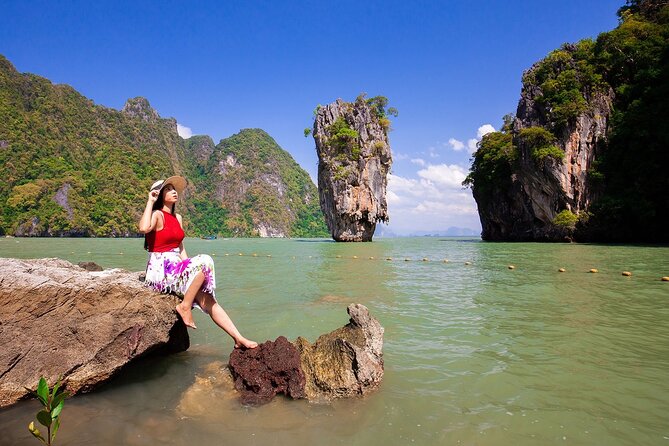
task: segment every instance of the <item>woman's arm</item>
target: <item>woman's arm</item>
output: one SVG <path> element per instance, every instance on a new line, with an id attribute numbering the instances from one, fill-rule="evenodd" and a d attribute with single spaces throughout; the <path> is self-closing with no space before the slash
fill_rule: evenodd
<path id="1" fill-rule="evenodd" d="M 179 246 L 180 254 L 180 258 L 183 260 L 188 259 L 188 255 L 186 251 L 184 246 L 183 241 L 182 241 Z M 176 217 L 179 223 L 183 230 L 183 225 L 182 218 L 180 214 L 176 214 Z"/>
<path id="2" fill-rule="evenodd" d="M 149 192 L 148 199 L 143 214 L 139 222 L 138 228 L 140 232 L 146 234 L 154 230 L 156 226 L 157 218 L 158 220 L 157 213 L 153 213 L 153 205 L 156 201 L 160 192 L 161 191 L 156 190 Z"/>

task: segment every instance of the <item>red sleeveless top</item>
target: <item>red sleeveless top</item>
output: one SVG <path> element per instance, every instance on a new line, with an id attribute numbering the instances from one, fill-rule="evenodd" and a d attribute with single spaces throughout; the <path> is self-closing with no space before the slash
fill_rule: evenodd
<path id="1" fill-rule="evenodd" d="M 176 217 L 170 213 L 161 210 L 164 218 L 164 225 L 162 230 L 158 231 L 154 230 L 146 235 L 147 238 L 148 252 L 166 252 L 179 247 L 185 236 L 184 232 Z"/>

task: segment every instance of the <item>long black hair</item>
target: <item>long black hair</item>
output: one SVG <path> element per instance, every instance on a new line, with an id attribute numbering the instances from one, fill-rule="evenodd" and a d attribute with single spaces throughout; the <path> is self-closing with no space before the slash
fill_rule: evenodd
<path id="1" fill-rule="evenodd" d="M 154 203 L 152 207 L 152 215 L 154 211 L 162 209 L 164 205 L 164 193 L 165 187 L 162 185 L 157 199 Z M 148 246 L 147 233 L 144 236 L 144 249 L 148 252 Z M 173 203 L 171 210 L 171 214 L 176 215 L 175 207 L 177 203 Z"/>

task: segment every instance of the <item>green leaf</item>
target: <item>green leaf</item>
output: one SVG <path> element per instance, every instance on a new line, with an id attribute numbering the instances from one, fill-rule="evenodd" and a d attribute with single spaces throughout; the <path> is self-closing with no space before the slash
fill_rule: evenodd
<path id="1" fill-rule="evenodd" d="M 52 443 L 58 430 L 60 425 L 60 418 L 56 418 L 52 427 L 51 441 Z"/>
<path id="2" fill-rule="evenodd" d="M 51 394 L 51 398 L 53 402 L 53 399 L 56 395 L 61 383 L 59 378 L 53 388 Z"/>
<path id="3" fill-rule="evenodd" d="M 52 401 L 52 405 L 53 407 L 57 407 L 63 401 L 68 397 L 69 397 L 69 393 L 67 392 L 62 392 L 58 394 L 57 394 L 53 400 Z"/>
<path id="4" fill-rule="evenodd" d="M 58 416 L 61 412 L 64 405 L 64 401 L 60 401 L 60 403 L 55 407 L 51 410 L 51 418 L 54 419 L 58 417 Z"/>
<path id="5" fill-rule="evenodd" d="M 48 385 L 45 378 L 41 377 L 38 385 L 37 392 L 38 395 L 45 405 L 47 403 L 49 394 L 48 393 Z"/>
<path id="6" fill-rule="evenodd" d="M 46 410 L 42 410 L 37 413 L 36 417 L 39 422 L 44 426 L 46 427 L 50 427 L 52 422 L 52 418 L 50 413 Z"/>

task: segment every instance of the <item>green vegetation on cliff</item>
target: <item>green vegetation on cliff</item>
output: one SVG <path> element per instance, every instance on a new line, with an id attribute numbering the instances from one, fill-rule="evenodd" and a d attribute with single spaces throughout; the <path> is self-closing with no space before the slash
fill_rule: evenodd
<path id="1" fill-rule="evenodd" d="M 240 143 L 225 153 L 256 151 L 265 164 L 275 165 L 276 182 L 284 183 L 290 206 L 283 202 L 276 188 L 266 187 L 254 195 L 254 200 L 224 205 L 221 196 L 235 196 L 234 192 L 226 190 L 215 173 L 219 167 L 213 160 L 219 150 L 207 136 L 195 136 L 185 141 L 177 135 L 175 119 L 161 119 L 144 98 L 130 99 L 122 112 L 96 105 L 67 85 L 54 85 L 47 79 L 31 74 L 19 74 L 7 59 L 0 55 L 0 177 L 0 234 L 55 236 L 129 236 L 137 234 L 137 224 L 146 200 L 148 188 L 155 180 L 174 174 L 185 175 L 190 182 L 185 201 L 177 207 L 184 215 L 188 235 L 258 235 L 252 215 L 262 215 L 262 223 L 270 227 L 282 226 L 285 236 L 326 236 L 324 219 L 318 207 L 316 187 L 305 172 L 263 132 L 273 144 Z M 250 164 L 246 180 L 263 170 Z M 234 210 L 241 205 L 247 212 L 239 215 Z M 231 230 L 241 225 L 244 231 Z"/>
<path id="2" fill-rule="evenodd" d="M 614 30 L 600 34 L 595 41 L 587 39 L 574 44 L 565 44 L 523 74 L 523 92 L 534 100 L 542 116 L 536 117 L 546 126 L 515 129 L 510 118 L 505 116 L 503 132 L 485 135 L 474 155 L 470 174 L 464 182 L 490 200 L 494 191 L 506 190 L 510 184 L 517 154 L 514 148 L 529 142 L 533 160 L 541 161 L 548 157 L 559 161 L 565 156 L 556 141 L 565 137 L 579 116 L 592 112 L 592 102 L 602 97 L 614 98 L 605 143 L 594 152 L 595 158 L 587 172 L 587 182 L 596 192 L 587 214 L 589 218 L 578 222 L 581 239 L 625 241 L 669 241 L 666 225 L 669 220 L 669 176 L 666 171 L 669 161 L 669 3 L 665 0 L 630 0 L 618 12 L 620 23 Z"/>

